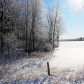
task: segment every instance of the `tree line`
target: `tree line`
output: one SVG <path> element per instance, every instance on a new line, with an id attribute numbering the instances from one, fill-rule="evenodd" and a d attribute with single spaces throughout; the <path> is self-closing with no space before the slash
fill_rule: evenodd
<path id="1" fill-rule="evenodd" d="M 56 3 L 54 5 L 50 5 L 46 8 L 48 9 L 46 11 L 44 7 L 44 2 L 41 0 L 0 0 L 0 49 L 1 53 L 8 51 L 8 54 L 11 51 L 13 51 L 21 49 L 25 50 L 25 52 L 30 53 L 30 52 L 39 51 L 53 51 L 56 45 L 59 46 L 59 39 L 60 35 L 64 32 L 64 28 L 65 29 L 63 16 L 61 10 L 60 10 L 62 6 L 61 7 L 61 2 L 60 0 L 56 0 Z"/>
<path id="2" fill-rule="evenodd" d="M 60 39 L 60 41 L 84 41 L 84 37 L 78 37 L 80 38 L 70 39 Z"/>

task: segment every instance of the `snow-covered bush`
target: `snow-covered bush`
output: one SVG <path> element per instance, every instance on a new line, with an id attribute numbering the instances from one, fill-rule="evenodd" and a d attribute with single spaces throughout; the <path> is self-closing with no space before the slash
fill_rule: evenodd
<path id="1" fill-rule="evenodd" d="M 44 41 L 39 41 L 39 42 L 36 46 L 36 50 L 35 48 L 36 51 L 49 52 L 52 50 L 52 45 L 51 44 Z"/>
<path id="2" fill-rule="evenodd" d="M 43 48 L 44 51 L 49 52 L 52 50 L 52 45 L 49 43 L 45 43 L 44 47 Z"/>

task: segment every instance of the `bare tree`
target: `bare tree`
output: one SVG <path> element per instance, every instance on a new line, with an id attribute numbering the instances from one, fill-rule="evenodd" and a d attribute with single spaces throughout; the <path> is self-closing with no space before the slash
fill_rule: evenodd
<path id="1" fill-rule="evenodd" d="M 53 20 L 54 22 L 53 15 L 53 10 L 49 5 L 48 9 L 47 18 L 47 22 L 49 30 L 48 35 L 49 33 L 49 41 L 52 45 L 53 44 L 53 40 L 52 42 L 53 38 L 53 22 L 54 24 Z"/>
<path id="2" fill-rule="evenodd" d="M 42 0 L 31 0 L 31 26 L 30 33 L 29 42 L 29 46 L 31 46 L 31 49 L 30 50 L 34 51 L 35 49 L 35 43 L 37 32 L 36 31 L 40 29 L 40 27 L 42 24 L 42 18 L 43 20 L 42 13 L 43 15 L 42 11 L 43 12 L 42 8 L 43 9 L 42 5 L 43 7 L 42 2 Z"/>
<path id="3" fill-rule="evenodd" d="M 59 37 L 61 33 L 62 34 L 63 29 L 64 30 L 62 26 L 63 26 L 61 20 L 61 18 L 59 18 L 61 11 L 60 13 L 61 9 L 60 11 L 62 5 L 60 1 L 61 0 L 56 0 L 56 4 L 50 7 L 49 5 L 48 10 L 47 19 L 49 30 L 49 40 L 52 45 L 52 48 L 54 52 L 55 42 L 56 39 L 58 44 L 59 41 Z"/>
<path id="4" fill-rule="evenodd" d="M 59 39 L 60 37 L 65 31 L 64 19 L 62 14 L 59 14 L 57 18 L 57 22 L 56 31 L 55 30 L 56 34 L 55 32 L 56 36 L 55 38 L 56 42 L 56 45 L 58 48 L 59 44 Z"/>

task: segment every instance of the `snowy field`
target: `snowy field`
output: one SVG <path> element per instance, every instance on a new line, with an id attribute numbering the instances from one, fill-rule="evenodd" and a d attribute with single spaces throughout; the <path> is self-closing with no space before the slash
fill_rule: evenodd
<path id="1" fill-rule="evenodd" d="M 55 53 L 54 51 L 53 56 L 54 56 L 53 59 L 50 60 L 50 65 L 51 67 L 55 67 L 68 68 L 68 67 L 74 69 L 80 68 L 83 67 L 84 63 L 84 41 L 72 41 L 70 42 L 60 42 L 60 45 L 58 49 L 55 49 Z"/>
<path id="2" fill-rule="evenodd" d="M 10 53 L 10 59 L 6 58 L 6 60 L 4 57 L 8 56 L 6 52 L 4 55 L 0 55 L 2 58 L 0 58 L 0 84 L 84 84 L 84 66 L 83 68 L 84 62 L 84 42 L 82 41 L 80 42 L 60 42 L 60 47 L 55 49 L 54 53 L 46 53 L 38 52 L 30 54 L 30 57 L 27 56 L 27 54 L 21 51 L 16 52 L 12 53 Z M 49 62 L 50 66 L 50 76 L 48 76 L 47 69 L 47 61 Z M 4 64 L 2 63 L 5 62 Z"/>

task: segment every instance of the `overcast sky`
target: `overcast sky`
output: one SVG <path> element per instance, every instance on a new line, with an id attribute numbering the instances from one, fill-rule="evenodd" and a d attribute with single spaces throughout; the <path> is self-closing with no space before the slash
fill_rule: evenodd
<path id="1" fill-rule="evenodd" d="M 80 8 L 81 10 L 83 3 L 84 5 L 83 0 L 64 0 L 64 7 L 61 8 L 63 8 L 62 11 L 62 12 L 64 16 L 65 24 L 66 28 L 66 32 L 59 38 L 64 39 L 72 39 L 70 38 L 74 39 L 72 38 L 84 37 L 84 14 L 82 14 L 83 12 L 80 14 L 75 13 L 77 12 Z M 53 2 L 56 0 L 44 0 L 44 1 L 46 8 L 48 4 Z"/>

